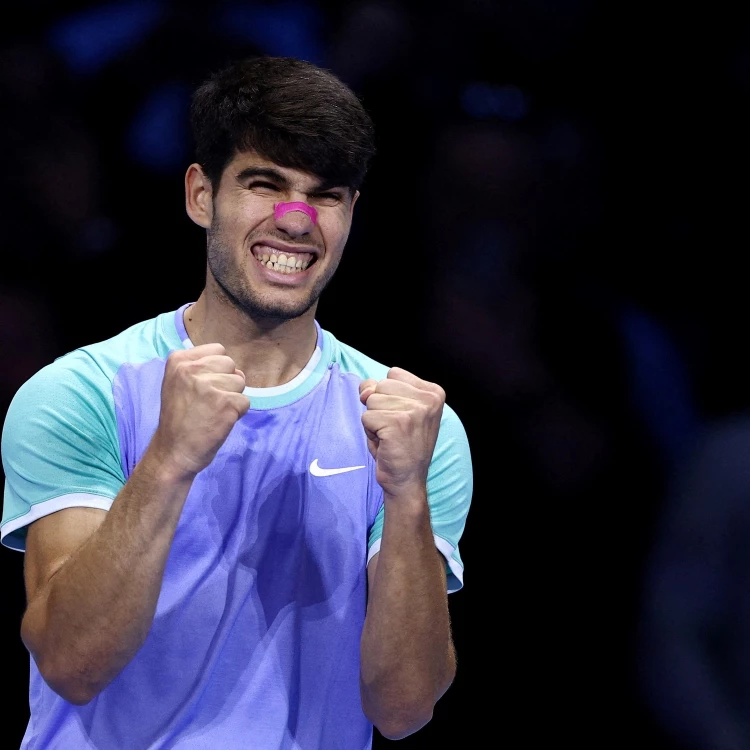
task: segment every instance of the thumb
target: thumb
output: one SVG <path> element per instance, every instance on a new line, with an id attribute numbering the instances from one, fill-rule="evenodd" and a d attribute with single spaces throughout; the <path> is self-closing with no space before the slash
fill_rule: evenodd
<path id="1" fill-rule="evenodd" d="M 361 381 L 359 385 L 360 400 L 363 404 L 366 403 L 367 399 L 375 390 L 377 386 L 377 380 L 370 378 Z"/>

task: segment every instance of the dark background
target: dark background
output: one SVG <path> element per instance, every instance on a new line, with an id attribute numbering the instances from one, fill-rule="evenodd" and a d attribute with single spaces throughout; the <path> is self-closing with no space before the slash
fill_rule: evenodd
<path id="1" fill-rule="evenodd" d="M 22 382 L 55 357 L 192 300 L 200 294 L 204 273 L 204 234 L 184 214 L 183 174 L 191 158 L 186 116 L 190 89 L 206 74 L 232 57 L 259 52 L 300 56 L 331 68 L 356 90 L 376 122 L 379 150 L 359 201 L 348 249 L 337 276 L 320 303 L 318 320 L 338 338 L 378 360 L 440 383 L 468 431 L 474 464 L 476 489 L 461 546 L 466 588 L 449 597 L 459 664 L 456 682 L 437 705 L 433 722 L 398 746 L 421 749 L 449 743 L 537 748 L 570 739 L 578 748 L 683 748 L 641 691 L 638 643 L 643 578 L 668 485 L 692 441 L 709 424 L 747 409 L 746 175 L 750 93 L 750 26 L 745 18 L 708 6 L 558 0 L 430 2 L 170 2 L 56 3 L 26 0 L 4 28 L 0 57 L 0 248 L 0 413 Z M 18 635 L 23 606 L 22 555 L 3 548 L 1 613 L 5 648 L 2 747 L 18 747 L 28 718 L 28 656 Z"/>

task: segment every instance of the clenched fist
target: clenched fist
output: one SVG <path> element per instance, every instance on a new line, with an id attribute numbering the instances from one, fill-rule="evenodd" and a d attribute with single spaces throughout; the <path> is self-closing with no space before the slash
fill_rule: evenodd
<path id="1" fill-rule="evenodd" d="M 423 380 L 403 369 L 395 367 L 389 370 L 386 378 L 379 381 L 372 379 L 363 380 L 359 385 L 360 399 L 367 409 L 362 416 L 362 423 L 367 436 L 369 449 L 376 462 L 376 478 L 386 494 L 395 495 L 417 489 L 425 490 L 428 470 L 437 439 L 443 407 L 445 402 L 445 392 L 439 385 Z"/>
<path id="2" fill-rule="evenodd" d="M 161 391 L 161 406 L 159 423 L 151 444 L 164 462 L 184 476 L 193 476 L 210 464 L 236 422 L 246 413 L 250 405 L 249 398 L 242 393 L 246 383 L 244 374 L 236 368 L 235 363 L 226 353 L 224 346 L 216 342 L 173 352 L 168 356 Z"/>

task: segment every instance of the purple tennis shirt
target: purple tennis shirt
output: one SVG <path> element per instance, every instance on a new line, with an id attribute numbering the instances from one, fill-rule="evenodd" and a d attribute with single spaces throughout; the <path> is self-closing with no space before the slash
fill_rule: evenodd
<path id="1" fill-rule="evenodd" d="M 302 372 L 290 382 L 274 388 L 246 389 L 252 407 L 236 424 L 212 463 L 197 475 L 185 503 L 169 555 L 153 624 L 143 646 L 114 680 L 86 706 L 72 705 L 50 689 L 30 660 L 30 716 L 22 750 L 208 750 L 242 748 L 265 750 L 367 750 L 372 744 L 372 726 L 362 711 L 359 688 L 359 645 L 366 607 L 366 564 L 378 550 L 383 526 L 383 498 L 362 426 L 358 386 L 363 377 L 384 378 L 389 369 L 340 342 L 317 324 L 317 349 Z M 3 428 L 2 455 L 6 478 L 0 539 L 5 546 L 24 551 L 27 525 L 43 516 L 72 506 L 109 509 L 150 442 L 159 420 L 161 385 L 168 353 L 192 346 L 182 320 L 188 304 L 131 327 L 111 339 L 69 352 L 35 374 L 16 392 Z M 466 432 L 454 411 L 446 404 L 429 474 L 428 493 L 435 544 L 445 558 L 449 593 L 463 586 L 463 565 L 458 548 L 472 495 L 472 468 Z"/>

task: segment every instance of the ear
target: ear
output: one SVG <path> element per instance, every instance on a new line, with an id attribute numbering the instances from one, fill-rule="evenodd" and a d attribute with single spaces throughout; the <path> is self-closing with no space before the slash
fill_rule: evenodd
<path id="1" fill-rule="evenodd" d="M 199 164 L 193 163 L 188 167 L 185 177 L 185 190 L 186 210 L 188 215 L 195 223 L 204 228 L 210 228 L 213 216 L 212 185 Z"/>
<path id="2" fill-rule="evenodd" d="M 353 212 L 354 206 L 356 202 L 360 195 L 360 191 L 356 190 L 353 196 L 351 201 L 349 210 L 350 212 L 350 219 L 353 214 Z"/>

